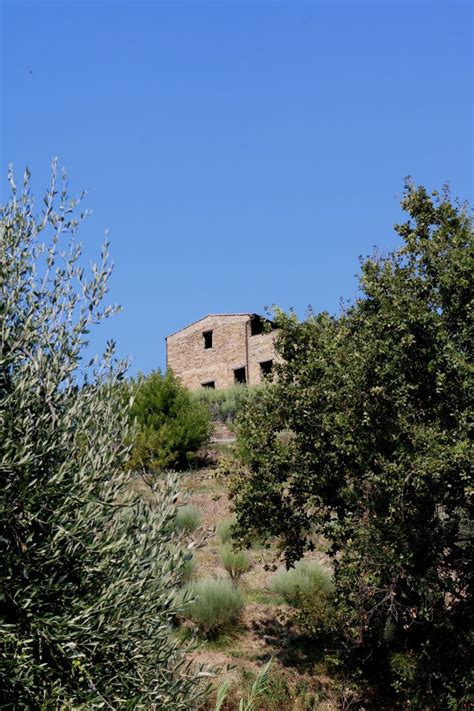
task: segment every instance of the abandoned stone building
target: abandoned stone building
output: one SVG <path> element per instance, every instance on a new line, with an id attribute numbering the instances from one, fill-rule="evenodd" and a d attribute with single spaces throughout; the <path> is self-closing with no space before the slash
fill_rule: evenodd
<path id="1" fill-rule="evenodd" d="M 170 335 L 166 339 L 166 364 L 190 390 L 204 387 L 220 389 L 239 383 L 256 384 L 271 371 L 275 357 L 274 343 L 276 332 L 271 321 L 257 314 L 243 313 L 234 314 L 210 314 Z"/>

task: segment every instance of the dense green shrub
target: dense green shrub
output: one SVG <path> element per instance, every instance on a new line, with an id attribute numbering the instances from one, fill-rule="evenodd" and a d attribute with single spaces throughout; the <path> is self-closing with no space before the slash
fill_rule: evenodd
<path id="1" fill-rule="evenodd" d="M 288 604 L 296 606 L 302 603 L 304 598 L 328 598 L 334 593 L 334 586 L 332 572 L 317 562 L 301 560 L 297 562 L 294 567 L 289 569 L 283 568 L 276 572 L 271 581 L 270 586 L 272 590 L 282 596 Z"/>
<path id="2" fill-rule="evenodd" d="M 155 472 L 165 469 L 183 469 L 189 466 L 195 461 L 198 450 L 207 443 L 211 430 L 211 419 L 208 409 L 201 403 L 195 400 L 189 392 L 170 371 L 164 375 L 158 370 L 145 377 L 141 376 L 130 384 L 134 399 L 130 414 L 136 423 L 136 431 L 129 466 L 133 469 Z"/>
<path id="3" fill-rule="evenodd" d="M 229 581 L 220 579 L 210 579 L 189 584 L 185 589 L 184 599 L 193 598 L 191 603 L 186 606 L 182 613 L 182 617 L 193 622 L 203 636 L 210 638 L 214 637 L 230 627 L 237 621 L 244 606 L 243 600 L 241 595 Z"/>
<path id="4" fill-rule="evenodd" d="M 198 675 L 184 667 L 186 650 L 167 633 L 175 612 L 172 600 L 173 588 L 187 555 L 172 541 L 171 524 L 176 514 L 177 483 L 169 477 L 150 489 L 147 499 L 133 491 L 124 467 L 128 452 L 128 414 L 119 385 L 124 375 L 124 365 L 115 361 L 111 344 L 102 363 L 87 368 L 81 364 L 89 328 L 114 311 L 100 307 L 110 272 L 107 247 L 90 275 L 82 268 L 75 236 L 80 219 L 75 202 L 53 184 L 46 196 L 42 215 L 35 217 L 26 174 L 24 190 L 19 196 L 11 177 L 12 197 L 0 210 L 0 616 L 0 707 L 8 709 L 45 709 L 143 708 L 186 709 L 198 707 L 202 692 Z"/>
<path id="5" fill-rule="evenodd" d="M 175 526 L 177 530 L 186 533 L 191 533 L 199 526 L 201 519 L 201 512 L 199 508 L 193 505 L 189 504 L 188 505 L 182 506 L 178 508 L 175 521 Z"/>
<path id="6" fill-rule="evenodd" d="M 239 578 L 250 569 L 250 560 L 248 552 L 244 550 L 234 550 L 229 542 L 220 547 L 220 557 L 222 565 L 228 573 L 234 586 L 235 587 Z"/>
<path id="7" fill-rule="evenodd" d="M 473 344 L 474 240 L 471 210 L 451 200 L 447 191 L 432 194 L 408 182 L 402 203 L 409 220 L 395 228 L 403 245 L 393 253 L 363 260 L 359 297 L 336 317 L 310 314 L 302 323 L 293 314 L 277 315 L 279 363 L 274 384 L 240 412 L 239 439 L 245 466 L 232 484 L 241 539 L 244 544 L 258 534 L 278 537 L 289 565 L 314 546 L 315 534 L 330 541 L 335 564 L 335 610 L 342 623 L 341 649 L 352 668 L 383 671 L 385 690 L 396 689 L 403 708 L 455 708 L 465 702 L 469 681 L 474 611 L 472 592 L 472 459 Z M 292 437 L 282 439 L 281 432 L 292 432 Z"/>

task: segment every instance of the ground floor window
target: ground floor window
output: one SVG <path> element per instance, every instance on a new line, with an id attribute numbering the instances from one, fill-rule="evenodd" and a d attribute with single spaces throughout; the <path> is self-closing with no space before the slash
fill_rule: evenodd
<path id="1" fill-rule="evenodd" d="M 266 360 L 268 361 L 261 362 L 260 365 L 261 375 L 264 376 L 271 374 L 273 366 L 273 360 Z"/>
<path id="2" fill-rule="evenodd" d="M 246 382 L 246 371 L 245 367 L 241 367 L 234 370 L 234 382 L 237 384 L 245 384 Z"/>
<path id="3" fill-rule="evenodd" d="M 215 389 L 215 381 L 209 381 L 201 384 L 203 388 Z"/>

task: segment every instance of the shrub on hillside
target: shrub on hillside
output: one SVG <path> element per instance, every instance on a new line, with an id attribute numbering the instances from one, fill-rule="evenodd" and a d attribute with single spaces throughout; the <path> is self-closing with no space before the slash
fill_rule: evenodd
<path id="1" fill-rule="evenodd" d="M 186 606 L 181 615 L 185 619 L 192 621 L 204 637 L 212 638 L 230 627 L 237 621 L 244 606 L 243 598 L 230 582 L 220 579 L 210 579 L 189 584 L 185 589 L 183 599 L 192 598 L 192 602 Z"/>
<path id="2" fill-rule="evenodd" d="M 175 528 L 179 531 L 186 533 L 191 533 L 199 526 L 201 519 L 201 512 L 199 508 L 193 505 L 189 504 L 188 505 L 182 506 L 178 508 L 175 521 Z"/>
<path id="3" fill-rule="evenodd" d="M 326 568 L 316 562 L 301 560 L 296 563 L 294 567 L 289 569 L 283 568 L 276 572 L 271 581 L 270 586 L 272 590 L 282 596 L 288 604 L 295 606 L 299 605 L 304 597 L 312 597 L 327 598 L 334 592 L 334 586 L 331 572 Z"/>
<path id="4" fill-rule="evenodd" d="M 224 545 L 225 544 L 230 542 L 232 538 L 232 528 L 235 524 L 235 520 L 232 516 L 223 520 L 217 524 L 216 530 L 216 534 L 220 543 Z"/>
<path id="5" fill-rule="evenodd" d="M 236 385 L 228 388 L 222 389 L 201 388 L 192 393 L 193 400 L 206 406 L 213 420 L 224 423 L 232 423 L 236 418 L 243 403 L 258 396 L 258 393 L 262 386 L 256 385 L 252 386 L 240 385 Z"/>
<path id="6" fill-rule="evenodd" d="M 170 371 L 164 375 L 158 370 L 147 376 L 141 376 L 130 386 L 135 399 L 131 409 L 131 416 L 136 424 L 134 444 L 128 466 L 134 469 L 155 472 L 165 469 L 183 469 L 189 466 L 195 461 L 197 452 L 209 439 L 211 431 L 211 419 L 208 409 L 201 403 L 196 401 L 188 391 Z"/>
<path id="7" fill-rule="evenodd" d="M 180 569 L 179 582 L 181 585 L 186 584 L 192 579 L 195 573 L 196 569 L 196 563 L 195 558 L 192 556 L 187 558 Z"/>
<path id="8" fill-rule="evenodd" d="M 53 184 L 46 196 L 42 215 L 35 217 L 26 174 L 24 189 L 19 196 L 11 177 L 12 198 L 0 210 L 0 534 L 0 707 L 5 709 L 198 708 L 202 693 L 199 676 L 183 666 L 185 649 L 167 633 L 175 612 L 171 601 L 174 585 L 187 556 L 173 541 L 171 524 L 176 514 L 177 483 L 169 477 L 150 491 L 147 499 L 133 491 L 124 467 L 128 452 L 128 409 L 124 404 L 120 384 L 124 376 L 124 364 L 115 362 L 111 343 L 100 366 L 82 367 L 83 350 L 90 327 L 114 311 L 101 305 L 110 272 L 106 245 L 100 263 L 89 276 L 82 267 L 75 235 L 80 220 L 75 202 Z"/>
<path id="9" fill-rule="evenodd" d="M 220 555 L 221 563 L 228 573 L 234 586 L 235 587 L 239 578 L 250 569 L 250 559 L 246 550 L 234 550 L 231 544 L 227 543 L 220 548 Z"/>

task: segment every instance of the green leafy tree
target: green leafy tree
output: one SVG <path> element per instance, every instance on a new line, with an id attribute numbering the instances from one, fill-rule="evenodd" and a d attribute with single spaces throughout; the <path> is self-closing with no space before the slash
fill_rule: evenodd
<path id="1" fill-rule="evenodd" d="M 211 431 L 211 418 L 209 410 L 204 404 L 195 400 L 189 392 L 170 371 L 163 375 L 158 369 L 146 377 L 142 376 L 130 386 L 135 395 L 130 415 L 137 425 L 131 457 L 130 466 L 135 469 L 153 472 L 171 468 L 183 469 L 189 466 L 195 460 L 197 451 L 208 441 Z"/>
<path id="2" fill-rule="evenodd" d="M 111 269 L 106 244 L 99 264 L 93 266 L 89 277 L 82 267 L 76 233 L 83 215 L 78 214 L 78 201 L 69 200 L 64 186 L 58 193 L 55 164 L 52 184 L 46 194 L 42 215 L 36 216 L 26 174 L 22 191 L 18 192 L 10 173 L 11 199 L 0 210 L 0 546 L 0 707 L 9 709 L 126 708 L 188 709 L 198 707 L 203 693 L 199 673 L 190 670 L 180 645 L 169 636 L 168 627 L 176 613 L 173 590 L 189 555 L 180 550 L 172 534 L 177 499 L 176 482 L 169 477 L 144 498 L 130 487 L 130 478 L 125 472 L 129 414 L 119 386 L 126 364 L 115 361 L 111 343 L 102 362 L 81 365 L 89 328 L 111 315 L 117 309 L 101 307 Z"/>
<path id="3" fill-rule="evenodd" d="M 363 260 L 359 298 L 337 317 L 312 314 L 301 324 L 294 315 L 279 314 L 278 350 L 283 359 L 275 384 L 240 412 L 240 447 L 248 469 L 233 485 L 241 541 L 248 542 L 253 535 L 277 535 L 289 566 L 311 547 L 315 534 L 323 534 L 332 544 L 336 589 L 335 612 L 341 624 L 345 646 L 353 661 L 360 657 L 377 664 L 404 705 L 408 700 L 413 708 L 453 708 L 466 699 L 472 638 L 472 567 L 470 540 L 472 533 L 472 457 L 473 232 L 471 215 L 466 206 L 451 202 L 448 192 L 430 194 L 408 181 L 402 203 L 410 218 L 395 229 L 404 242 L 401 248 L 387 256 Z"/>

